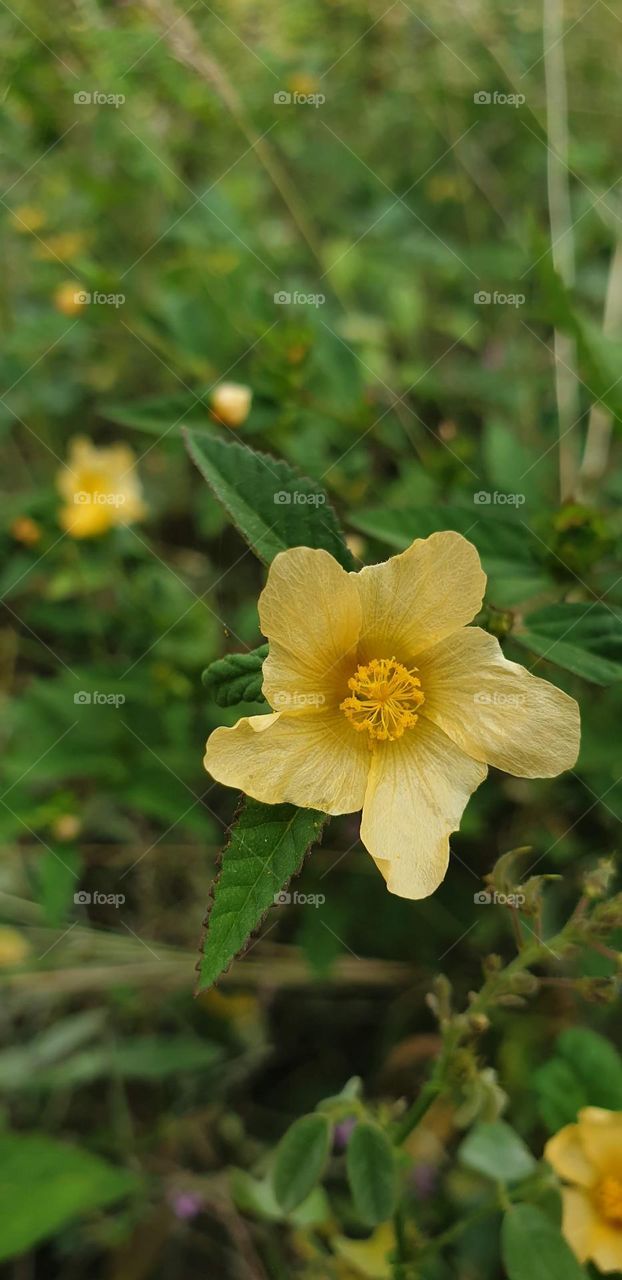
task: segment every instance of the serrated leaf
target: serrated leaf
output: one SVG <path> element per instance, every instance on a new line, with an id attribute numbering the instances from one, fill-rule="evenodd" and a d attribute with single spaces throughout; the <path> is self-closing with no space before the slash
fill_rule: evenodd
<path id="1" fill-rule="evenodd" d="M 300 476 L 288 463 L 254 451 L 236 442 L 225 442 L 208 434 L 184 431 L 187 447 L 191 457 L 240 532 L 260 559 L 269 564 L 280 551 L 299 545 L 327 550 L 348 570 L 354 569 L 354 562 L 346 545 L 335 515 L 322 488 L 310 479 Z"/>
<path id="2" fill-rule="evenodd" d="M 622 612 L 599 602 L 593 604 L 585 603 L 553 604 L 530 614 L 525 618 L 524 630 L 513 632 L 513 639 L 542 658 L 600 685 L 608 685 L 622 679 Z"/>
<path id="3" fill-rule="evenodd" d="M 222 867 L 213 887 L 213 902 L 206 921 L 202 954 L 200 962 L 198 990 L 202 991 L 214 983 L 244 946 L 249 937 L 257 928 L 279 892 L 299 868 L 308 850 L 319 838 L 328 816 L 312 809 L 300 809 L 288 804 L 267 806 L 247 797 L 230 834 L 230 841 L 223 854 Z"/>
<path id="4" fill-rule="evenodd" d="M 319 1113 L 302 1117 L 294 1123 L 282 1138 L 277 1148 L 272 1176 L 272 1185 L 277 1202 L 285 1213 L 290 1213 L 304 1201 L 322 1177 L 330 1150 L 332 1134 L 332 1126 L 327 1116 Z"/>
<path id="5" fill-rule="evenodd" d="M 502 1244 L 502 1257 L 509 1280 L 562 1280 L 587 1280 L 587 1274 L 562 1236 L 558 1228 L 536 1207 L 524 1203 L 509 1210 L 504 1217 L 501 1236 Z"/>
<path id="6" fill-rule="evenodd" d="M 459 1153 L 460 1161 L 469 1168 L 493 1180 L 510 1183 L 521 1180 L 534 1171 L 537 1162 L 521 1138 L 509 1125 L 502 1121 L 490 1123 L 482 1123 L 475 1126 L 462 1143 Z"/>
<path id="7" fill-rule="evenodd" d="M 212 699 L 220 706 L 226 707 L 235 705 L 242 701 L 253 702 L 262 702 L 263 663 L 268 654 L 269 645 L 265 644 L 247 653 L 236 653 L 228 655 L 211 663 L 202 674 L 202 682 Z"/>
<path id="8" fill-rule="evenodd" d="M 107 1163 L 83 1149 L 57 1142 L 43 1135 L 23 1133 L 1 1133 L 0 1138 L 0 1260 L 23 1253 L 39 1241 L 62 1229 L 66 1224 L 85 1214 L 109 1204 L 136 1189 L 139 1183 L 134 1175 Z"/>
<path id="9" fill-rule="evenodd" d="M 394 1150 L 388 1137 L 377 1124 L 367 1121 L 362 1121 L 356 1125 L 348 1144 L 346 1162 L 348 1179 L 356 1211 L 365 1224 L 371 1226 L 388 1220 L 394 1211 L 397 1198 L 397 1168 Z"/>

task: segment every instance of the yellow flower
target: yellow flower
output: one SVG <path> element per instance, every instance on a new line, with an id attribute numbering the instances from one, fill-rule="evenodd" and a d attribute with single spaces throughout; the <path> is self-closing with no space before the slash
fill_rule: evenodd
<path id="1" fill-rule="evenodd" d="M 355 1240 L 342 1236 L 336 1237 L 332 1242 L 338 1258 L 342 1259 L 346 1265 L 346 1269 L 337 1272 L 345 1280 L 354 1280 L 354 1277 L 363 1277 L 367 1280 L 389 1280 L 394 1273 L 389 1259 L 391 1254 L 395 1249 L 395 1236 L 392 1224 L 387 1223 L 378 1226 L 367 1240 Z"/>
<path id="2" fill-rule="evenodd" d="M 46 220 L 44 211 L 40 208 L 36 206 L 26 205 L 22 205 L 17 207 L 11 216 L 13 224 L 16 230 L 23 234 L 30 233 L 35 233 L 43 227 Z"/>
<path id="3" fill-rule="evenodd" d="M 245 385 L 228 382 L 223 382 L 215 387 L 211 395 L 211 403 L 213 415 L 220 421 L 229 427 L 236 428 L 243 424 L 249 413 L 252 400 L 252 389 Z"/>
<path id="4" fill-rule="evenodd" d="M 563 1207 L 562 1231 L 567 1241 L 581 1262 L 591 1260 L 604 1272 L 622 1270 L 622 1112 L 613 1112 L 594 1107 L 586 1107 L 579 1112 L 578 1123 L 568 1125 L 547 1142 L 544 1154 L 556 1173 L 567 1183 L 562 1189 Z"/>
<path id="5" fill-rule="evenodd" d="M 434 891 L 447 871 L 450 833 L 457 829 L 469 797 L 486 776 L 488 764 L 525 778 L 553 776 L 575 763 L 579 742 L 579 711 L 574 699 L 504 657 L 497 639 L 481 629 L 466 626 L 479 611 L 486 582 L 475 547 L 456 532 L 440 532 L 414 542 L 408 550 L 384 563 L 349 574 L 324 550 L 300 547 L 280 553 L 273 562 L 259 604 L 261 630 L 271 643 L 263 669 L 263 692 L 274 713 L 243 718 L 232 728 L 218 728 L 208 740 L 204 765 L 217 781 L 240 789 L 266 804 L 287 802 L 337 815 L 362 810 L 361 838 L 393 892 L 407 898 L 423 898 Z"/>
<path id="6" fill-rule="evenodd" d="M 15 929 L 9 926 L 1 926 L 0 931 L 0 968 L 9 968 L 23 964 L 30 954 L 30 947 L 26 938 Z"/>
<path id="7" fill-rule="evenodd" d="M 147 512 L 141 497 L 142 490 L 135 466 L 135 455 L 127 445 L 120 444 L 99 448 L 86 438 L 79 437 L 72 440 L 67 463 L 57 476 L 57 487 L 66 504 L 59 513 L 60 524 L 73 538 L 85 538 L 103 534 L 114 526 L 125 525 L 142 518 Z"/>
<path id="8" fill-rule="evenodd" d="M 57 287 L 53 295 L 54 305 L 59 312 L 69 317 L 79 314 L 84 308 L 87 303 L 89 294 L 76 283 L 67 282 Z"/>

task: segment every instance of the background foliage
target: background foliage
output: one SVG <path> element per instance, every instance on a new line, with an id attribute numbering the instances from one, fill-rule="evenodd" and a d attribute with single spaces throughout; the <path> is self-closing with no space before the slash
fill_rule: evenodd
<path id="1" fill-rule="evenodd" d="M 0 1250 L 12 1276 L 183 1276 L 191 1267 L 220 1278 L 384 1276 L 383 1250 L 369 1229 L 387 1218 L 387 1187 L 353 1175 L 350 1201 L 338 1155 L 332 1197 L 285 1205 L 266 1178 L 275 1146 L 292 1122 L 360 1076 L 377 1119 L 417 1091 L 440 1044 L 425 994 L 439 968 L 450 976 L 462 1006 L 488 953 L 514 954 L 510 912 L 474 901 L 499 854 L 528 845 L 539 871 L 564 876 L 545 896 L 546 935 L 559 931 L 597 859 L 616 850 L 622 806 L 620 579 L 620 446 L 595 478 L 587 467 L 560 506 L 554 345 L 572 379 L 566 448 L 577 462 L 593 412 L 620 428 L 619 122 L 622 88 L 615 61 L 622 14 L 607 4 L 565 6 L 571 232 L 551 233 L 547 189 L 561 139 L 552 136 L 543 51 L 550 46 L 539 5 L 313 2 L 182 6 L 27 0 L 1 9 L 4 270 L 1 300 L 2 597 L 1 966 Z M 217 987 L 192 1000 L 192 971 L 210 884 L 237 800 L 202 771 L 203 742 L 213 727 L 238 718 L 200 680 L 211 661 L 261 644 L 255 602 L 265 574 L 184 449 L 182 427 L 217 446 L 229 432 L 210 417 L 210 391 L 224 378 L 251 386 L 254 406 L 237 439 L 301 472 L 329 494 L 357 563 L 382 558 L 436 528 L 458 528 L 477 543 L 490 579 L 487 625 L 507 636 L 506 651 L 580 698 L 584 740 L 577 770 L 549 783 L 494 776 L 469 804 L 447 880 L 431 900 L 410 904 L 391 896 L 359 844 L 355 818 L 334 819 L 295 885 L 324 903 L 275 906 L 250 950 Z M 480 1074 L 457 1107 L 440 1107 L 407 1153 L 412 1216 L 436 1234 L 477 1205 L 483 1178 L 500 1175 L 478 1148 L 454 1160 L 462 1127 L 487 1118 L 491 1091 L 504 1090 L 526 1177 L 547 1136 L 589 1102 L 622 1110 L 615 1010 L 601 998 L 610 985 L 543 986 L 526 1009 L 501 1008 L 486 1039 Z M 145 522 L 83 543 L 61 534 L 55 477 L 75 434 L 132 444 L 150 512 Z M 470 1229 L 424 1265 L 427 1279 L 496 1280 L 504 1264 L 495 1217 L 486 1231 Z M 609 958 L 585 949 L 564 971 L 604 979 L 614 971 Z M 75 702 L 82 689 L 124 696 L 120 705 Z M 75 290 L 125 299 L 71 308 Z M 265 541 L 271 505 L 254 487 Z M 82 94 L 123 95 L 119 104 L 75 101 Z M 316 1121 L 317 1173 L 326 1154 Z M 283 292 L 316 301 L 274 301 Z M 574 282 L 563 259 L 574 248 Z"/>

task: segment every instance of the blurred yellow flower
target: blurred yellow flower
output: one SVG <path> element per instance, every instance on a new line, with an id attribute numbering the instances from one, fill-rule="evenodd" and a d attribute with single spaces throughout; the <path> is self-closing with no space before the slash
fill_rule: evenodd
<path id="1" fill-rule="evenodd" d="M 247 418 L 250 410 L 252 399 L 252 390 L 248 386 L 231 382 L 223 382 L 214 388 L 210 396 L 213 415 L 220 421 L 229 427 L 238 428 Z"/>
<path id="2" fill-rule="evenodd" d="M 65 282 L 55 290 L 53 297 L 55 308 L 66 316 L 73 316 L 81 312 L 87 304 L 89 295 L 77 282 Z"/>
<path id="3" fill-rule="evenodd" d="M 47 235 L 45 241 L 38 245 L 36 251 L 36 257 L 50 261 L 60 259 L 64 261 L 75 257 L 84 250 L 88 242 L 88 236 L 83 232 L 63 232 L 52 235 Z"/>
<path id="4" fill-rule="evenodd" d="M 593 1261 L 603 1272 L 622 1271 L 622 1112 L 613 1112 L 594 1107 L 586 1107 L 579 1112 L 577 1123 L 566 1126 L 546 1143 L 544 1155 L 565 1184 L 562 1189 L 563 1211 L 562 1232 L 580 1261 Z"/>
<path id="5" fill-rule="evenodd" d="M 41 531 L 40 527 L 31 517 L 25 516 L 20 516 L 13 520 L 10 527 L 10 533 L 15 540 L 26 546 L 31 546 L 35 545 L 40 541 L 41 535 Z"/>
<path id="6" fill-rule="evenodd" d="M 336 1254 L 345 1266 L 339 1266 L 338 1273 L 341 1280 L 354 1280 L 354 1277 L 363 1277 L 367 1280 L 391 1280 L 394 1270 L 389 1260 L 391 1254 L 395 1248 L 395 1236 L 392 1224 L 386 1223 L 377 1227 L 367 1240 L 355 1240 L 342 1236 L 335 1237 L 332 1242 Z"/>
<path id="7" fill-rule="evenodd" d="M 1 926 L 0 931 L 0 968 L 8 968 L 20 965 L 26 960 L 30 953 L 29 943 L 23 935 L 15 929 L 9 926 Z"/>
<path id="8" fill-rule="evenodd" d="M 204 764 L 215 779 L 266 803 L 287 802 L 337 815 L 362 810 L 361 838 L 394 894 L 417 899 L 432 894 L 447 872 L 450 833 L 457 829 L 470 795 L 485 778 L 488 764 L 523 777 L 551 777 L 575 764 L 579 743 L 579 709 L 573 698 L 504 657 L 497 639 L 480 628 L 467 626 L 480 609 L 486 581 L 475 546 L 452 531 L 432 534 L 389 561 L 348 574 L 326 550 L 299 547 L 280 553 L 272 563 L 259 603 L 261 630 L 271 643 L 263 668 L 263 692 L 274 713 L 243 718 L 232 728 L 217 728 L 208 740 Z"/>
<path id="9" fill-rule="evenodd" d="M 97 536 L 116 526 L 129 524 L 144 517 L 146 508 L 142 500 L 142 489 L 135 465 L 135 456 L 129 445 L 119 444 L 99 448 L 86 438 L 78 437 L 71 442 L 67 463 L 57 476 L 57 487 L 66 504 L 59 513 L 59 520 L 62 527 L 76 539 Z"/>
<path id="10" fill-rule="evenodd" d="M 45 223 L 45 215 L 42 209 L 36 206 L 22 205 L 15 209 L 11 216 L 14 228 L 22 234 L 33 233 L 37 232 Z"/>

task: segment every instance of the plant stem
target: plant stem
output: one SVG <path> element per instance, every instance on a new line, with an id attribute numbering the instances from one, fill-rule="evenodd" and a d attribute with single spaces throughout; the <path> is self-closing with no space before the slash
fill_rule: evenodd
<path id="1" fill-rule="evenodd" d="M 579 477 L 582 495 L 590 494 L 605 474 L 607 469 L 613 422 L 612 413 L 598 402 L 591 409 L 583 458 Z M 605 337 L 616 337 L 622 328 L 622 241 L 618 241 L 613 255 L 609 274 L 603 321 L 603 333 Z"/>
<path id="2" fill-rule="evenodd" d="M 575 258 L 567 163 L 568 144 L 566 79 L 563 40 L 563 0 L 544 0 L 543 17 L 543 34 L 548 136 L 547 182 L 553 266 L 567 289 L 574 285 Z M 554 333 L 555 379 L 558 414 L 560 494 L 561 501 L 569 500 L 575 488 L 578 464 L 578 448 L 575 431 L 579 414 L 579 389 L 575 370 L 576 352 L 574 339 L 556 329 Z"/>

